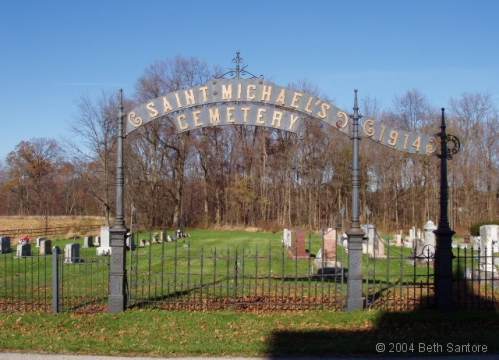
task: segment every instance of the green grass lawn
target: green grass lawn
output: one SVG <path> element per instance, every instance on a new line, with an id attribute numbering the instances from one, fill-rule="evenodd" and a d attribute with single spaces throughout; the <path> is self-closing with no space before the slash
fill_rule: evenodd
<path id="1" fill-rule="evenodd" d="M 497 313 L 456 313 L 441 314 L 430 312 L 406 313 L 386 313 L 375 311 L 344 313 L 321 311 L 258 313 L 248 313 L 221 311 L 215 312 L 200 312 L 135 310 L 115 315 L 103 313 L 88 315 L 62 314 L 56 315 L 31 313 L 17 314 L 0 314 L 0 350 L 5 351 L 25 351 L 55 353 L 75 353 L 109 355 L 140 355 L 163 356 L 202 355 L 276 356 L 281 355 L 376 354 L 375 345 L 381 341 L 388 347 L 390 342 L 412 343 L 417 347 L 419 342 L 430 343 L 477 344 L 486 345 L 488 353 L 497 353 L 499 349 L 497 338 L 499 331 L 499 317 Z"/>

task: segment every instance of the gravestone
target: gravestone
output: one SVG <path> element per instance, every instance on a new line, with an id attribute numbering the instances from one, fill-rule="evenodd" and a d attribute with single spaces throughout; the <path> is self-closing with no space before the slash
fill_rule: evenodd
<path id="1" fill-rule="evenodd" d="M 128 250 L 134 251 L 136 248 L 135 242 L 134 238 L 132 234 L 128 233 L 126 239 L 126 246 Z"/>
<path id="2" fill-rule="evenodd" d="M 323 250 L 324 258 L 327 260 L 331 260 L 336 258 L 336 251 L 337 237 L 336 230 L 332 228 L 329 228 L 324 232 L 323 236 L 324 252 Z"/>
<path id="3" fill-rule="evenodd" d="M 1 236 L 0 239 L 0 253 L 7 253 L 11 252 L 11 241 L 10 237 L 5 236 Z"/>
<path id="4" fill-rule="evenodd" d="M 36 240 L 36 247 L 39 248 L 40 246 L 40 242 L 44 240 L 48 240 L 47 239 L 46 237 L 37 237 Z"/>
<path id="5" fill-rule="evenodd" d="M 323 248 L 318 251 L 315 258 L 314 263 L 315 267 L 318 271 L 318 274 L 335 274 L 342 269 L 341 263 L 337 261 L 336 256 L 336 248 L 338 239 L 338 235 L 336 229 L 329 228 L 323 232 Z"/>
<path id="6" fill-rule="evenodd" d="M 463 241 L 465 244 L 469 244 L 471 243 L 471 239 L 469 233 L 468 235 L 464 235 L 463 240 Z"/>
<path id="7" fill-rule="evenodd" d="M 481 240 L 480 236 L 471 236 L 471 242 L 472 248 L 474 251 L 478 251 L 480 250 Z"/>
<path id="8" fill-rule="evenodd" d="M 402 240 L 402 235 L 401 233 L 397 233 L 396 235 L 395 233 L 395 245 L 400 247 L 401 246 L 403 245 Z"/>
<path id="9" fill-rule="evenodd" d="M 105 226 L 102 226 L 100 230 L 100 246 L 96 248 L 96 252 L 98 256 L 107 256 L 111 255 L 110 239 L 109 236 L 110 236 L 109 231 L 109 227 Z"/>
<path id="10" fill-rule="evenodd" d="M 285 228 L 284 227 L 283 232 L 282 242 L 286 248 L 290 248 L 291 246 L 291 232 L 289 229 Z"/>
<path id="11" fill-rule="evenodd" d="M 424 226 L 423 248 L 421 249 L 422 253 L 421 254 L 427 257 L 433 257 L 435 253 L 436 245 L 436 234 L 435 236 L 434 231 L 435 229 L 436 231 L 437 227 L 430 219 Z"/>
<path id="12" fill-rule="evenodd" d="M 338 261 L 334 258 L 329 259 L 323 256 L 323 254 L 322 249 L 319 249 L 314 260 L 314 265 L 317 270 L 318 274 L 334 274 L 338 273 L 338 270 L 342 271 L 342 267 L 341 262 Z"/>
<path id="13" fill-rule="evenodd" d="M 291 247 L 287 249 L 289 256 L 294 259 L 304 259 L 309 258 L 309 254 L 306 250 L 305 241 L 305 232 L 300 229 L 296 229 L 291 232 Z"/>
<path id="14" fill-rule="evenodd" d="M 416 239 L 423 240 L 423 234 L 421 230 L 421 229 L 418 228 L 416 231 Z"/>
<path id="15" fill-rule="evenodd" d="M 497 270 L 495 262 L 499 262 L 499 258 L 497 257 L 494 258 L 494 248 L 499 241 L 499 225 L 481 225 L 480 228 L 480 237 L 481 241 L 480 248 L 480 270 L 484 272 L 490 273 L 492 275 L 497 275 Z"/>
<path id="16" fill-rule="evenodd" d="M 152 237 L 152 243 L 155 244 L 162 243 L 161 237 L 162 239 L 162 237 L 160 233 L 154 233 Z"/>
<path id="17" fill-rule="evenodd" d="M 100 236 L 95 236 L 93 239 L 93 246 L 95 247 L 99 247 L 100 245 Z"/>
<path id="18" fill-rule="evenodd" d="M 169 235 L 167 235 L 166 238 L 167 242 L 172 242 L 173 240 L 171 236 Z"/>
<path id="19" fill-rule="evenodd" d="M 83 240 L 83 248 L 89 248 L 94 246 L 94 240 L 93 236 L 85 236 Z"/>
<path id="20" fill-rule="evenodd" d="M 27 243 L 20 243 L 17 245 L 16 252 L 16 257 L 22 257 L 31 256 L 31 244 Z"/>
<path id="21" fill-rule="evenodd" d="M 416 229 L 414 226 L 410 229 L 409 230 L 409 241 L 412 245 L 413 244 L 415 239 L 416 239 Z"/>
<path id="22" fill-rule="evenodd" d="M 39 251 L 39 255 L 42 256 L 51 255 L 52 253 L 51 240 L 47 239 L 40 241 Z"/>
<path id="23" fill-rule="evenodd" d="M 409 235 L 404 238 L 404 242 L 403 243 L 404 247 L 412 249 L 414 248 L 415 239 L 411 238 L 411 236 Z"/>
<path id="24" fill-rule="evenodd" d="M 80 244 L 74 243 L 70 243 L 65 246 L 64 257 L 64 262 L 68 264 L 71 264 L 81 262 L 80 253 Z"/>
<path id="25" fill-rule="evenodd" d="M 165 231 L 161 231 L 159 232 L 160 238 L 160 243 L 162 243 L 166 241 L 166 235 L 165 237 L 166 232 Z"/>
<path id="26" fill-rule="evenodd" d="M 384 244 L 377 234 L 375 225 L 371 224 L 362 225 L 362 227 L 365 235 L 363 240 L 362 249 L 364 254 L 368 254 L 371 257 L 380 258 L 385 257 L 385 251 Z"/>
<path id="27" fill-rule="evenodd" d="M 341 237 L 342 245 L 345 249 L 345 250 L 348 254 L 348 235 L 345 233 L 343 233 Z"/>

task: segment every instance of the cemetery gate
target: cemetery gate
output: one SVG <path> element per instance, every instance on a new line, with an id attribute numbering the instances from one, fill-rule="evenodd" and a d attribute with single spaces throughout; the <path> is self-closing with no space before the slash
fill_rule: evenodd
<path id="1" fill-rule="evenodd" d="M 126 136 L 152 121 L 167 119 L 176 130 L 177 134 L 207 127 L 230 125 L 260 126 L 296 133 L 302 132 L 304 119 L 322 122 L 351 137 L 353 146 L 352 173 L 352 216 L 351 227 L 348 231 L 348 260 L 343 260 L 348 269 L 348 275 L 344 276 L 335 258 L 333 269 L 335 285 L 340 272 L 341 286 L 346 277 L 345 305 L 350 310 L 363 308 L 362 244 L 364 233 L 360 227 L 359 191 L 360 187 L 359 144 L 362 136 L 399 151 L 425 155 L 432 155 L 436 151 L 435 137 L 391 128 L 367 118 L 361 125 L 356 90 L 353 114 L 349 114 L 328 101 L 307 93 L 282 87 L 258 77 L 244 78 L 240 75 L 250 74 L 240 64 L 240 58 L 238 53 L 235 60 L 236 69 L 228 72 L 233 77 L 212 79 L 203 85 L 177 91 L 158 97 L 136 107 L 125 116 L 121 101 L 118 129 L 116 183 L 116 221 L 110 232 L 112 255 L 110 278 L 109 311 L 114 312 L 124 311 L 130 293 L 136 295 L 131 297 L 137 299 L 137 289 L 144 289 L 139 285 L 140 261 L 139 249 L 134 260 L 132 251 L 128 259 L 130 265 L 129 278 L 126 277 L 126 238 L 127 230 L 124 219 L 124 173 L 123 142 Z M 192 284 L 193 276 L 205 278 L 205 261 L 212 262 L 214 267 L 223 262 L 225 269 L 226 293 L 239 291 L 239 277 L 242 270 L 242 280 L 247 278 L 239 263 L 247 263 L 247 257 L 254 254 L 206 254 L 202 249 L 199 260 L 200 266 L 195 275 L 191 271 L 191 246 L 187 244 L 186 265 L 179 267 L 177 242 L 176 240 L 173 269 L 169 269 L 162 249 L 160 296 L 164 296 L 164 273 L 174 271 L 173 294 L 185 292 L 184 284 Z M 216 293 L 216 284 L 223 280 L 214 274 L 212 286 L 194 280 L 198 292 L 211 290 Z M 275 274 L 277 269 L 272 265 L 272 246 L 268 247 L 268 271 Z M 259 279 L 258 266 L 261 256 L 255 252 L 254 261 L 256 269 L 254 277 Z M 270 295 L 273 283 L 269 274 L 267 287 Z M 321 267 L 321 282 L 325 281 L 325 268 Z M 294 255 L 297 270 L 301 255 Z M 229 278 L 234 279 L 235 289 L 231 290 Z M 240 296 L 248 295 L 242 287 Z M 282 272 L 278 282 L 287 276 Z M 325 259 L 326 248 L 322 248 L 322 254 Z M 184 269 L 187 273 L 178 273 L 179 269 Z M 305 276 L 312 277 L 310 269 Z M 178 289 L 179 275 L 182 286 Z M 297 240 L 294 246 L 301 246 Z M 312 261 L 309 256 L 308 268 Z M 255 288 L 261 287 L 256 281 Z M 286 290 L 281 290 L 281 298 Z M 167 288 L 172 285 L 168 280 Z M 149 270 L 152 265 L 149 259 Z M 149 295 L 150 285 L 147 289 Z"/>
<path id="2" fill-rule="evenodd" d="M 447 134 L 443 108 L 440 131 L 435 137 L 391 128 L 368 118 L 362 122 L 355 90 L 353 113 L 349 114 L 333 104 L 314 95 L 280 86 L 258 77 L 242 78 L 246 73 L 236 56 L 236 70 L 227 72 L 234 78 L 216 78 L 203 85 L 170 93 L 141 104 L 125 115 L 121 98 L 118 126 L 116 171 L 116 210 L 115 223 L 109 231 L 110 258 L 92 256 L 87 248 L 77 256 L 71 246 L 61 255 L 54 248 L 51 255 L 46 249 L 33 251 L 25 244 L 19 244 L 13 257 L 9 236 L 0 236 L 0 310 L 51 308 L 55 311 L 101 308 L 107 298 L 109 312 L 120 312 L 131 306 L 151 304 L 164 308 L 212 309 L 232 307 L 241 308 L 296 309 L 320 308 L 353 310 L 362 308 L 409 309 L 435 305 L 443 310 L 457 303 L 472 307 L 497 307 L 498 282 L 495 253 L 499 252 L 484 245 L 452 248 L 452 233 L 447 218 L 447 162 L 459 149 L 459 139 Z M 352 189 L 351 224 L 345 235 L 342 228 L 327 228 L 320 236 L 286 228 L 282 235 L 255 235 L 255 242 L 250 247 L 204 248 L 198 234 L 172 233 L 162 229 L 152 232 L 135 232 L 129 237 L 124 217 L 124 170 L 123 143 L 126 136 L 151 122 L 169 120 L 177 134 L 207 127 L 232 125 L 265 127 L 298 134 L 304 130 L 304 121 L 319 121 L 349 137 L 352 142 Z M 363 137 L 395 150 L 423 156 L 436 154 L 440 160 L 440 216 L 437 227 L 431 224 L 424 228 L 424 238 L 414 229 L 407 240 L 398 234 L 393 238 L 381 238 L 372 225 L 361 228 L 359 202 L 360 176 L 359 143 Z"/>

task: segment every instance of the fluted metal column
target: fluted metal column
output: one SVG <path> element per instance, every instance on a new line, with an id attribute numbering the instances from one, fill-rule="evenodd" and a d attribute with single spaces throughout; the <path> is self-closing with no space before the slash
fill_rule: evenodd
<path id="1" fill-rule="evenodd" d="M 357 90 L 355 90 L 353 113 L 350 117 L 352 121 L 352 144 L 353 148 L 352 161 L 352 215 L 351 228 L 347 231 L 348 239 L 348 253 L 349 261 L 347 285 L 347 310 L 350 311 L 361 309 L 363 308 L 362 283 L 362 241 L 364 234 L 360 226 L 360 145 L 359 122 L 362 116 L 359 113 L 357 94 Z"/>
<path id="2" fill-rule="evenodd" d="M 436 244 L 434 268 L 435 276 L 435 294 L 436 306 L 441 310 L 449 310 L 452 306 L 452 237 L 455 232 L 450 228 L 448 218 L 448 190 L 447 167 L 447 161 L 451 155 L 448 148 L 448 142 L 451 138 L 446 134 L 445 109 L 441 108 L 441 130 L 439 134 L 441 147 L 439 156 L 440 160 L 440 210 L 438 226 L 434 232 L 436 235 Z"/>
<path id="3" fill-rule="evenodd" d="M 126 306 L 126 266 L 125 262 L 126 258 L 126 235 L 128 230 L 125 225 L 124 214 L 124 159 L 123 152 L 124 130 L 123 93 L 121 89 L 119 97 L 120 103 L 118 119 L 117 144 L 116 157 L 116 202 L 115 219 L 114 224 L 110 230 L 111 262 L 110 266 L 108 311 L 113 313 L 125 311 Z"/>

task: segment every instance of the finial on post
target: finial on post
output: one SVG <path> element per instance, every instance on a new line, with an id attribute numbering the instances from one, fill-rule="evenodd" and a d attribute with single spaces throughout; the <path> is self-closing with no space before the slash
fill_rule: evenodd
<path id="1" fill-rule="evenodd" d="M 263 75 L 257 76 L 246 70 L 247 66 L 243 63 L 243 59 L 240 55 L 240 51 L 236 51 L 236 54 L 232 61 L 235 65 L 234 69 L 229 69 L 227 72 L 215 77 L 219 79 L 225 78 L 234 79 L 255 78 L 259 78 L 263 79 Z"/>
<path id="2" fill-rule="evenodd" d="M 356 89 L 354 89 L 354 100 L 353 113 L 351 116 L 353 121 L 356 122 L 362 118 L 362 114 L 361 116 L 359 112 L 358 99 L 358 90 Z"/>
<path id="3" fill-rule="evenodd" d="M 235 70 L 236 74 L 236 78 L 239 79 L 240 79 L 241 73 L 241 65 L 243 60 L 240 55 L 240 53 L 238 50 L 236 53 L 235 59 L 234 57 L 233 61 L 236 65 Z"/>

